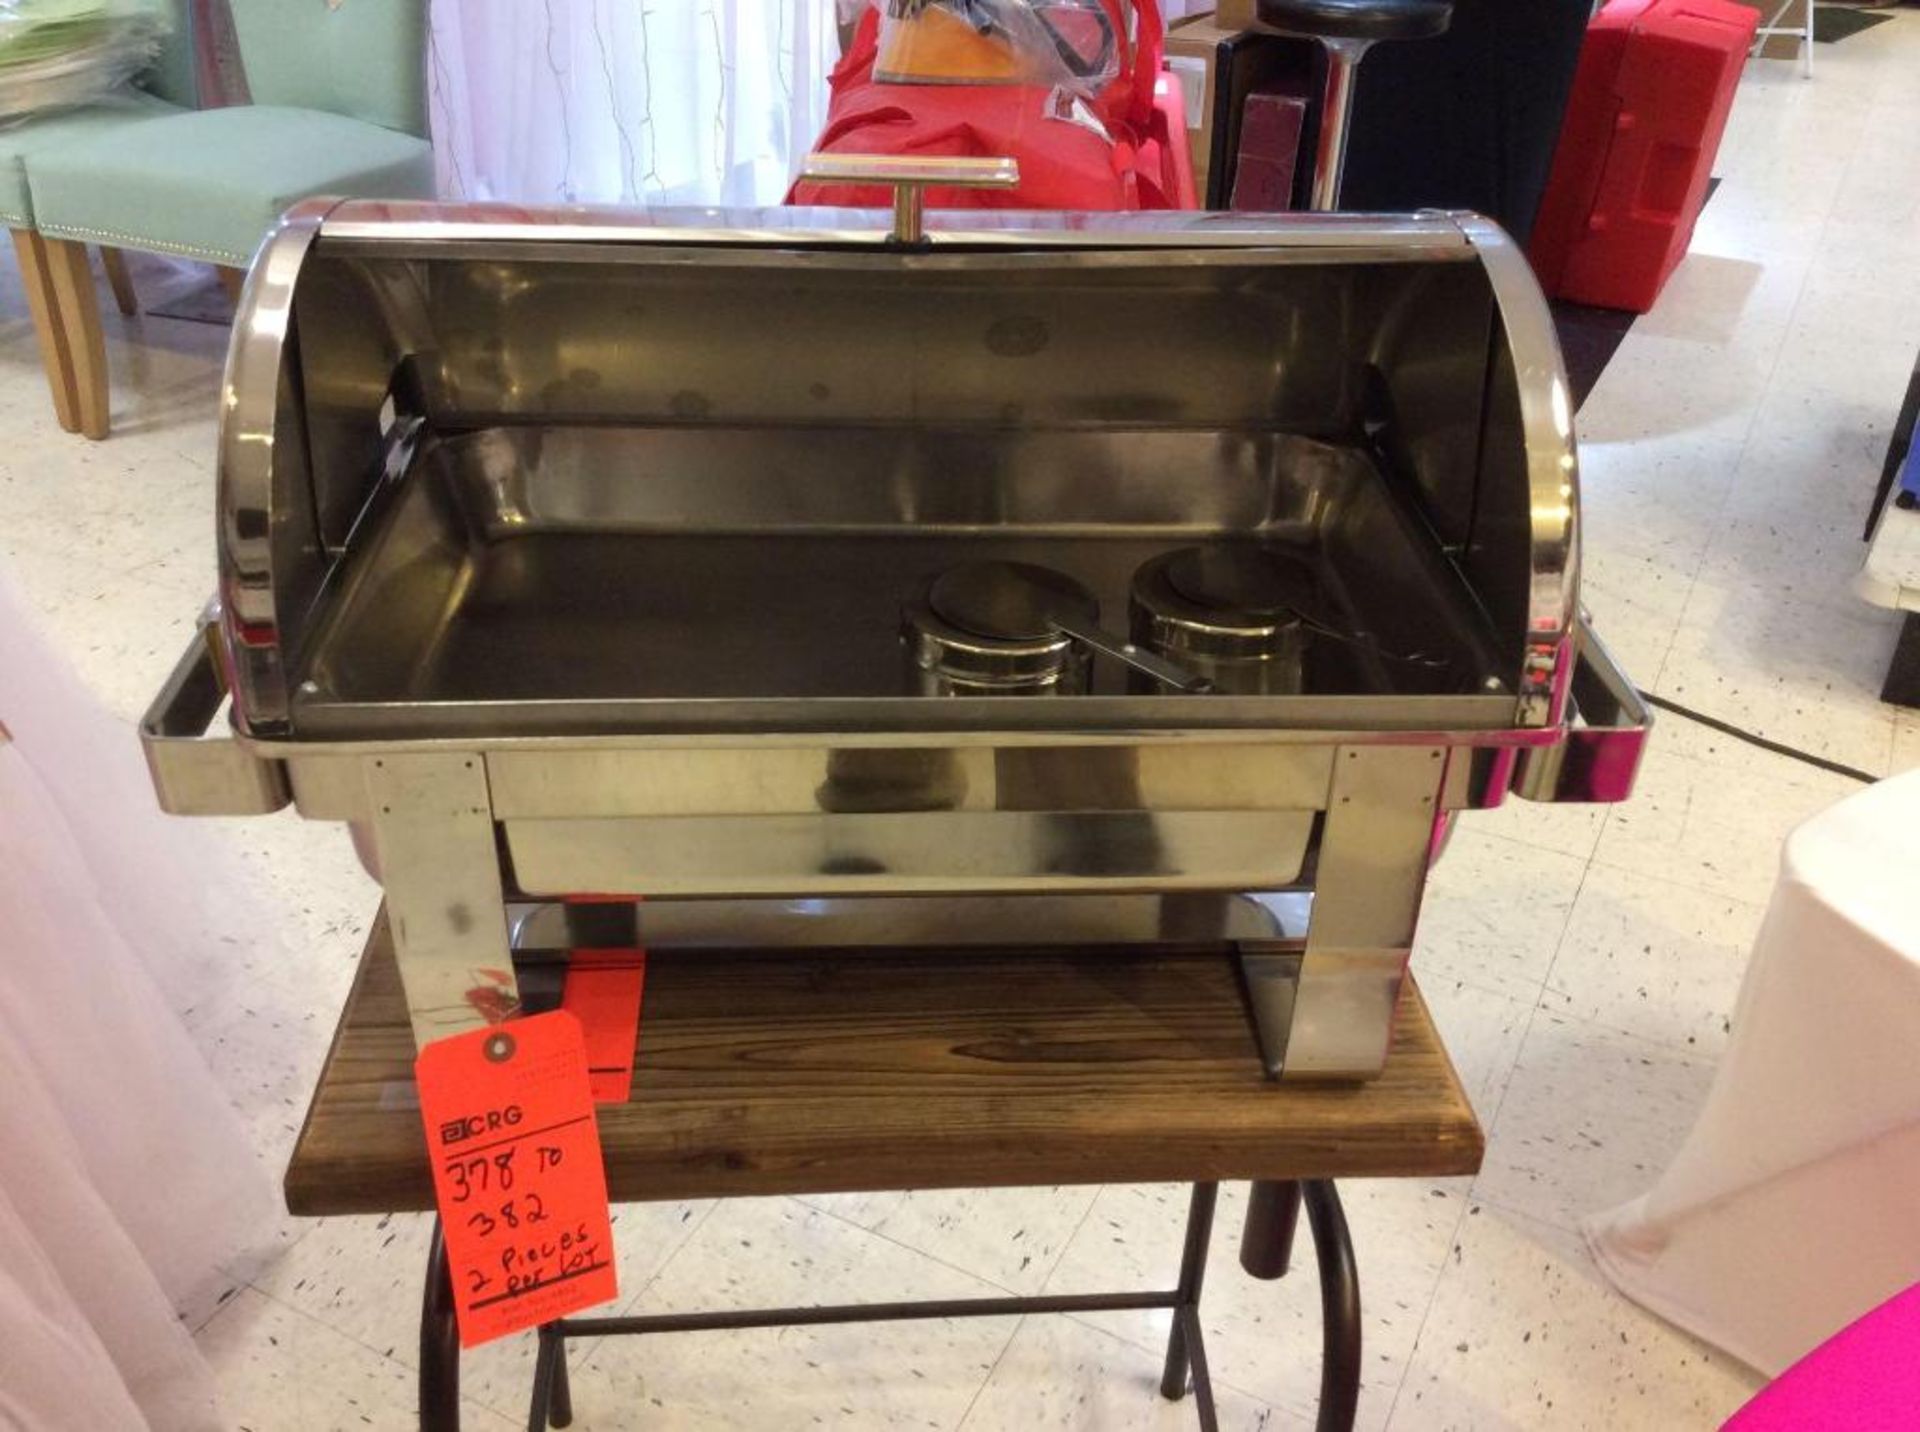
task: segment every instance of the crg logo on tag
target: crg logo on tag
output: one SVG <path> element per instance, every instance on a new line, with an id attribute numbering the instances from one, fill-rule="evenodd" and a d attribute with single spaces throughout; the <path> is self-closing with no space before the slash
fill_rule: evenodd
<path id="1" fill-rule="evenodd" d="M 517 1126 L 522 1120 L 522 1111 L 518 1104 L 510 1104 L 501 1109 L 490 1110 L 483 1114 L 476 1114 L 441 1123 L 439 1130 L 442 1145 L 455 1144 L 483 1134 Z"/>

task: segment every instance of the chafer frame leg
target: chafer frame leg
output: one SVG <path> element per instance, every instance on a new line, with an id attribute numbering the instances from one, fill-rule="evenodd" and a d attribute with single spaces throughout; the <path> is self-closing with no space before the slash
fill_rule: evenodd
<path id="1" fill-rule="evenodd" d="M 512 964 L 496 840 L 485 762 L 477 751 L 379 756 L 367 762 L 367 783 L 374 835 L 395 943 L 396 959 L 417 1044 L 498 1022 L 519 1011 L 519 995 Z"/>
<path id="2" fill-rule="evenodd" d="M 1240 956 L 1264 1063 L 1270 1076 L 1289 1078 L 1365 1078 L 1384 1068 L 1397 1001 L 1414 935 L 1447 768 L 1445 748 L 1437 746 L 1346 746 L 1337 751 L 1319 838 L 1314 897 L 1304 954 L 1241 945 Z"/>

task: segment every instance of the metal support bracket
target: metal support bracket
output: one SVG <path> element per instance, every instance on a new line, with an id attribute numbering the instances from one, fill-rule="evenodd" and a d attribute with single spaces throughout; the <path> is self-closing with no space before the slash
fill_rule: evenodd
<path id="1" fill-rule="evenodd" d="M 1320 837 L 1313 908 L 1291 1008 L 1291 1021 L 1278 1063 L 1269 1056 L 1268 1071 L 1278 1077 L 1367 1078 L 1384 1068 L 1397 1000 L 1413 938 L 1447 766 L 1445 748 L 1438 746 L 1347 746 L 1337 752 Z"/>
<path id="2" fill-rule="evenodd" d="M 519 1011 L 519 996 L 512 965 L 485 762 L 477 752 L 376 757 L 367 762 L 367 782 L 375 842 L 394 936 L 397 963 L 417 1044 L 499 1022 Z"/>
<path id="3" fill-rule="evenodd" d="M 1295 1013 L 1303 953 L 1298 946 L 1276 947 L 1263 942 L 1241 941 L 1235 946 L 1263 1063 L 1268 1074 L 1277 1078 L 1284 1068 Z"/>

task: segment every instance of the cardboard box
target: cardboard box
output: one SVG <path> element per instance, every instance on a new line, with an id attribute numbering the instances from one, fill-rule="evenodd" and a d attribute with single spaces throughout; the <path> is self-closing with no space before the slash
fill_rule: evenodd
<path id="1" fill-rule="evenodd" d="M 1223 42 L 1233 39 L 1238 32 L 1222 29 L 1211 15 L 1198 15 L 1170 25 L 1163 41 L 1164 65 L 1181 79 L 1196 191 L 1204 203 L 1209 187 L 1214 118 L 1218 98 L 1216 90 L 1219 67 L 1219 52 Z"/>

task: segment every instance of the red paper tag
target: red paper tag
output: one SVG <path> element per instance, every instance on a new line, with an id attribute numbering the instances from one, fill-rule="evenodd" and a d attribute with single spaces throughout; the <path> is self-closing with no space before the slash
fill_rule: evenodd
<path id="1" fill-rule="evenodd" d="M 626 1103 L 630 1093 L 637 1046 L 646 961 L 644 950 L 631 949 L 573 950 L 565 981 L 561 1008 L 579 1018 L 583 1033 L 593 1098 L 598 1103 Z"/>
<path id="2" fill-rule="evenodd" d="M 605 1176 L 579 1021 L 562 1010 L 432 1042 L 417 1056 L 416 1075 L 452 1280 L 461 1345 L 470 1347 L 615 1298 L 614 1252 Z"/>

